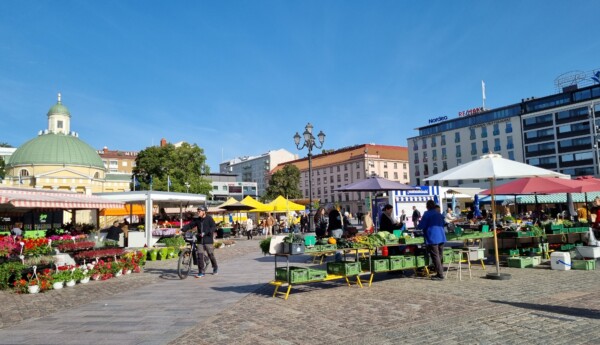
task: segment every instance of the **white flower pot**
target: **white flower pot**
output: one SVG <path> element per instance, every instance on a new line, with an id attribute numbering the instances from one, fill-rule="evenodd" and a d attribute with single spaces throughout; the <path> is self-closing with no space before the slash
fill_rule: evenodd
<path id="1" fill-rule="evenodd" d="M 76 281 L 72 279 L 73 280 L 67 281 L 65 285 L 68 287 L 72 287 L 76 285 Z"/>
<path id="2" fill-rule="evenodd" d="M 98 274 L 94 275 L 93 274 L 92 278 L 94 281 L 98 281 L 99 280 L 101 276 Z"/>
<path id="3" fill-rule="evenodd" d="M 128 275 L 132 273 L 132 271 L 133 270 L 129 269 L 125 271 L 125 274 Z"/>
<path id="4" fill-rule="evenodd" d="M 58 290 L 58 289 L 62 289 L 63 287 L 64 282 L 54 282 L 53 285 L 53 289 Z"/>
<path id="5" fill-rule="evenodd" d="M 90 277 L 85 277 L 81 279 L 80 282 L 82 284 L 86 284 L 90 281 Z"/>
<path id="6" fill-rule="evenodd" d="M 114 275 L 114 277 L 119 277 L 123 274 L 122 273 L 120 270 L 118 273 L 117 271 Z"/>
<path id="7" fill-rule="evenodd" d="M 39 292 L 39 285 L 30 285 L 32 286 L 28 286 L 28 292 L 31 294 L 35 294 Z"/>

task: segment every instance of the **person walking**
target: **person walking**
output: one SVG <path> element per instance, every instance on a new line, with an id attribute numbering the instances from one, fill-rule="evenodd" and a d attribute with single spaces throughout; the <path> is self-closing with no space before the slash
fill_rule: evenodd
<path id="1" fill-rule="evenodd" d="M 248 217 L 246 221 L 246 225 L 247 239 L 250 240 L 253 238 L 252 232 L 254 227 L 252 218 Z"/>
<path id="2" fill-rule="evenodd" d="M 401 229 L 402 231 L 406 231 L 406 225 L 408 217 L 407 216 L 404 209 L 401 210 L 400 221 L 402 225 Z"/>
<path id="3" fill-rule="evenodd" d="M 442 260 L 444 243 L 446 242 L 446 238 L 444 228 L 444 217 L 440 212 L 436 210 L 436 203 L 432 200 L 428 200 L 426 204 L 427 211 L 426 211 L 418 224 L 418 229 L 423 230 L 427 250 L 433 262 L 437 273 L 436 276 L 432 277 L 432 280 L 443 280 L 444 278 Z"/>
<path id="4" fill-rule="evenodd" d="M 386 231 L 391 232 L 402 227 L 400 223 L 396 222 L 393 216 L 393 207 L 391 204 L 387 204 L 383 207 L 383 211 L 380 218 L 379 231 Z"/>
<path id="5" fill-rule="evenodd" d="M 274 235 L 273 230 L 273 225 L 275 224 L 275 220 L 271 214 L 272 213 L 269 213 L 265 221 L 266 232 L 266 236 L 269 236 Z"/>
<path id="6" fill-rule="evenodd" d="M 421 215 L 420 211 L 415 207 L 417 206 L 413 206 L 412 209 L 413 209 L 412 218 L 413 225 L 415 228 L 416 229 L 420 219 L 421 219 Z"/>
<path id="7" fill-rule="evenodd" d="M 214 255 L 214 235 L 216 231 L 216 225 L 212 217 L 206 213 L 208 208 L 205 206 L 199 206 L 197 209 L 198 217 L 191 219 L 193 220 L 181 229 L 185 232 L 194 228 L 197 228 L 198 246 L 198 260 L 197 260 L 199 272 L 196 278 L 200 278 L 205 276 L 204 254 L 206 253 L 210 259 L 213 270 L 213 275 L 218 275 L 218 267 L 216 259 Z"/>

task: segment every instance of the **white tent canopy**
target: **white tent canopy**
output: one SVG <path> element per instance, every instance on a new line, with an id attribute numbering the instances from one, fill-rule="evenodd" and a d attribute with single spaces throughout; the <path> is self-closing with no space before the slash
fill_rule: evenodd
<path id="1" fill-rule="evenodd" d="M 100 196 L 106 199 L 111 200 L 134 204 L 145 204 L 146 211 L 145 218 L 145 226 L 146 240 L 148 244 L 152 243 L 152 226 L 153 216 L 152 212 L 154 203 L 156 203 L 162 207 L 177 207 L 184 208 L 190 206 L 204 205 L 206 201 L 206 196 L 201 194 L 195 194 L 157 191 L 132 191 L 130 192 L 97 193 L 93 194 Z"/>

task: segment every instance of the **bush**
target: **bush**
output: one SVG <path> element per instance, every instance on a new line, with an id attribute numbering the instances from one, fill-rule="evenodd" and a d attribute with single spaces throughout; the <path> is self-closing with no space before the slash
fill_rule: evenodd
<path id="1" fill-rule="evenodd" d="M 266 239 L 260 241 L 259 245 L 264 255 L 269 254 L 270 245 L 271 239 L 271 237 L 267 237 Z"/>
<path id="2" fill-rule="evenodd" d="M 21 279 L 22 271 L 27 267 L 17 260 L 12 262 L 7 262 L 0 265 L 0 289 L 6 289 L 10 287 L 10 280 L 13 276 L 17 279 Z"/>
<path id="3" fill-rule="evenodd" d="M 182 236 L 175 236 L 173 237 L 168 237 L 162 238 L 157 242 L 162 243 L 163 243 L 168 247 L 181 248 L 179 247 L 187 245 L 186 244 L 186 243 Z"/>

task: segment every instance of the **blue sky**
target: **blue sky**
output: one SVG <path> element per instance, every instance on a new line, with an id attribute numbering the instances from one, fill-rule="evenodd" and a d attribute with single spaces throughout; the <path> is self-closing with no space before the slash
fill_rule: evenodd
<path id="1" fill-rule="evenodd" d="M 481 106 L 481 80 L 485 80 L 488 109 L 520 102 L 521 98 L 554 94 L 554 78 L 572 70 L 590 71 L 600 68 L 600 41 L 597 28 L 600 17 L 599 1 L 212 1 L 5 1 L 0 2 L 0 141 L 17 146 L 36 136 L 39 130 L 47 128 L 47 112 L 60 92 L 72 115 L 71 129 L 80 133 L 79 137 L 97 149 L 141 150 L 165 138 L 171 142 L 186 141 L 203 147 L 212 171 L 216 172 L 220 161 L 244 155 L 257 155 L 280 147 L 305 157 L 307 150 L 297 151 L 291 138 L 309 122 L 327 134 L 325 148 L 332 149 L 366 143 L 407 146 L 407 138 L 418 135 L 414 129 L 439 116 L 456 117 L 459 111 Z"/>

